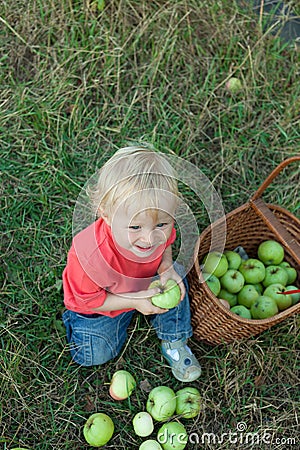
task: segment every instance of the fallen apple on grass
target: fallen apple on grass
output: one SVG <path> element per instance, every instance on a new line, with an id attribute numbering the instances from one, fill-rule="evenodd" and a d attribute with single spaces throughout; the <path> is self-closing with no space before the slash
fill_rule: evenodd
<path id="1" fill-rule="evenodd" d="M 164 286 L 161 284 L 160 280 L 155 280 L 150 284 L 149 288 L 157 287 L 162 291 L 158 294 L 154 295 L 151 299 L 152 304 L 161 308 L 166 309 L 170 309 L 175 307 L 179 303 L 181 296 L 181 292 L 179 287 L 175 280 L 169 279 Z"/>
<path id="2" fill-rule="evenodd" d="M 164 450 L 182 450 L 186 447 L 188 440 L 188 436 L 184 425 L 177 421 L 173 421 L 164 424 L 159 430 L 157 435 L 157 439 L 160 444 Z"/>
<path id="3" fill-rule="evenodd" d="M 148 436 L 152 433 L 154 428 L 152 416 L 147 412 L 142 411 L 136 414 L 133 419 L 133 426 L 135 433 L 139 436 L 144 437 Z"/>
<path id="4" fill-rule="evenodd" d="M 110 396 L 115 400 L 123 400 L 127 398 L 131 395 L 133 391 L 136 386 L 136 382 L 134 378 L 128 371 L 124 370 L 119 370 L 114 373 L 111 380 L 109 391 Z"/>
<path id="5" fill-rule="evenodd" d="M 146 409 L 149 414 L 157 421 L 162 421 L 166 420 L 171 417 L 174 413 L 176 409 L 176 397 L 175 393 L 172 389 L 167 386 L 162 385 L 154 388 L 149 393 L 146 405 Z"/>
<path id="6" fill-rule="evenodd" d="M 89 417 L 84 426 L 83 433 L 86 440 L 88 444 L 94 447 L 100 447 L 106 444 L 111 438 L 113 434 L 114 430 L 114 424 L 111 418 L 107 414 L 103 413 L 94 413 Z"/>
<path id="7" fill-rule="evenodd" d="M 242 89 L 243 88 L 240 79 L 239 79 L 235 77 L 231 77 L 226 83 L 225 85 L 227 90 L 232 94 L 236 94 L 240 92 Z"/>
<path id="8" fill-rule="evenodd" d="M 193 387 L 186 387 L 181 389 L 176 392 L 176 414 L 180 415 L 184 418 L 187 419 L 195 417 L 199 414 L 201 407 L 201 397 L 200 393 L 198 389 Z"/>
<path id="9" fill-rule="evenodd" d="M 139 446 L 139 450 L 162 450 L 162 448 L 160 444 L 156 441 L 152 439 L 150 439 L 145 441 Z"/>

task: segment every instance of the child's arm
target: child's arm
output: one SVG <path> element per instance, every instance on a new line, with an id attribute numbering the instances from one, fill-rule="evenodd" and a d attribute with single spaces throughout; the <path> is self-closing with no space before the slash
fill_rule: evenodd
<path id="1" fill-rule="evenodd" d="M 181 277 L 180 276 L 175 270 L 173 266 L 172 250 L 172 246 L 170 244 L 165 250 L 163 254 L 161 263 L 158 269 L 158 274 L 159 274 L 162 285 L 164 285 L 168 279 L 172 279 L 176 281 L 180 288 L 181 292 L 181 299 L 182 301 L 185 295 L 185 287 Z"/>
<path id="2" fill-rule="evenodd" d="M 127 309 L 135 309 L 145 315 L 160 314 L 165 312 L 168 310 L 154 306 L 151 301 L 151 297 L 160 292 L 158 287 L 142 291 L 136 292 L 117 294 L 108 293 L 104 302 L 100 307 L 94 308 L 95 312 L 120 310 Z"/>

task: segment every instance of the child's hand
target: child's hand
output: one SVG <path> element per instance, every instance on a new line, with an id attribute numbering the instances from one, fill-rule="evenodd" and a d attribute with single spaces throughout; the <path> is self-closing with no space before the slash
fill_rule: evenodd
<path id="1" fill-rule="evenodd" d="M 160 292 L 159 288 L 155 287 L 147 290 L 127 294 L 131 299 L 131 303 L 134 308 L 135 309 L 144 315 L 161 314 L 166 312 L 169 310 L 160 308 L 152 304 L 151 299 L 152 297 Z"/>
<path id="2" fill-rule="evenodd" d="M 180 301 L 182 301 L 185 295 L 186 290 L 183 282 L 182 279 L 179 274 L 175 271 L 173 267 L 169 267 L 171 268 L 160 274 L 159 273 L 161 284 L 164 286 L 169 279 L 175 280 L 179 287 L 181 292 L 181 296 Z"/>

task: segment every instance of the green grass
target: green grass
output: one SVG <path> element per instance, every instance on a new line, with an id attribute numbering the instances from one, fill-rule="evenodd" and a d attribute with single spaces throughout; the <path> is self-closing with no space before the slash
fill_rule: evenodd
<path id="1" fill-rule="evenodd" d="M 100 368 L 81 369 L 71 362 L 61 321 L 63 306 L 61 278 L 72 236 L 72 216 L 77 197 L 86 181 L 113 152 L 128 141 L 147 140 L 164 152 L 171 152 L 197 165 L 213 183 L 227 212 L 246 202 L 266 177 L 283 159 L 299 153 L 300 139 L 299 97 L 299 54 L 294 48 L 263 32 L 251 10 L 241 9 L 233 1 L 109 1 L 103 12 L 97 11 L 97 0 L 4 1 L 0 25 L 0 58 L 1 108 L 0 112 L 1 182 L 0 413 L 0 444 L 4 450 L 21 445 L 37 450 L 86 449 L 81 429 L 88 416 L 95 411 L 106 411 L 116 422 L 115 438 L 104 448 L 137 449 L 142 440 L 133 435 L 131 423 L 132 416 L 144 407 L 147 391 L 139 387 L 128 401 L 116 403 L 108 395 L 109 378 L 118 367 L 130 370 L 140 383 L 146 380 L 152 386 L 167 384 L 176 389 L 183 386 L 170 375 L 160 355 L 159 343 L 144 317 L 137 316 L 130 327 L 128 344 L 120 357 Z M 296 448 L 287 439 L 298 439 L 297 429 L 299 405 L 299 317 L 292 317 L 259 336 L 246 341 L 212 347 L 195 340 L 191 344 L 203 367 L 203 377 L 195 384 L 203 395 L 203 407 L 200 417 L 185 423 L 190 434 L 215 433 L 234 433 L 239 422 L 246 422 L 248 432 L 270 433 L 274 449 Z M 299 217 L 299 165 L 293 164 L 278 176 L 265 194 L 266 200 L 284 207 Z M 252 446 L 240 442 L 232 444 L 226 438 L 223 443 L 188 444 L 188 449 L 270 448 L 267 442 Z M 224 87 L 229 76 L 238 76 L 245 86 L 242 92 L 232 97 Z M 200 230 L 208 225 L 207 214 L 194 198 L 194 211 Z"/>

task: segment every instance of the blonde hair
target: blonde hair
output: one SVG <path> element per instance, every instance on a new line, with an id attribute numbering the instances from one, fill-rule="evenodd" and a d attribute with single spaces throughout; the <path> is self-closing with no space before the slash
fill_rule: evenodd
<path id="1" fill-rule="evenodd" d="M 112 214 L 113 209 L 120 200 L 126 202 L 126 200 L 130 201 L 130 196 L 134 194 L 134 202 L 140 201 L 143 206 L 147 208 L 157 208 L 160 196 L 165 190 L 177 197 L 178 193 L 177 182 L 175 172 L 165 156 L 161 153 L 148 146 L 143 146 L 137 145 L 122 148 L 115 153 L 100 169 L 98 173 L 98 179 L 94 188 L 88 191 L 94 212 L 99 217 L 103 211 L 108 215 Z"/>

